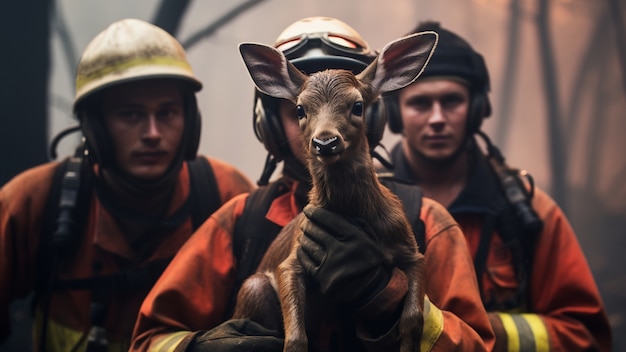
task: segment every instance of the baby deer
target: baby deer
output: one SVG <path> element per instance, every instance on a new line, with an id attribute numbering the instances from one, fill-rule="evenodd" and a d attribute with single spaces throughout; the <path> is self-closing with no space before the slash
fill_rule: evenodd
<path id="1" fill-rule="evenodd" d="M 342 215 L 366 220 L 393 265 L 405 273 L 409 282 L 409 289 L 400 318 L 401 351 L 414 351 L 418 349 L 423 325 L 423 256 L 419 253 L 414 235 L 398 198 L 380 183 L 375 172 L 366 135 L 367 127 L 364 118 L 365 109 L 382 93 L 402 88 L 413 82 L 420 74 L 431 56 L 437 41 L 437 33 L 424 32 L 398 39 L 388 44 L 365 70 L 356 76 L 346 70 L 326 70 L 306 76 L 290 63 L 280 51 L 266 45 L 247 43 L 240 44 L 240 52 L 257 89 L 273 97 L 287 99 L 295 103 L 313 185 L 309 198 L 309 204 L 327 209 Z M 259 287 L 266 289 L 271 284 L 278 293 L 284 325 L 285 338 L 284 351 L 305 351 L 309 348 L 305 320 L 305 298 L 310 289 L 306 287 L 306 274 L 296 257 L 299 236 L 303 235 L 298 223 L 304 216 L 301 214 L 283 229 L 266 253 L 257 273 L 245 282 L 238 296 L 235 318 L 251 317 L 255 314 L 250 312 L 270 300 Z"/>

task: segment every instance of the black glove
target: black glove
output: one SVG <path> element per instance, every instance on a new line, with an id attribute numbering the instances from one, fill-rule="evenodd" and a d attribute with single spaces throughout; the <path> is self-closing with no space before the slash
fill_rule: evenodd
<path id="1" fill-rule="evenodd" d="M 192 352 L 206 352 L 210 351 L 225 352 L 246 352 L 250 351 L 263 352 L 270 352 L 283 351 L 283 339 L 279 332 L 267 329 L 261 325 L 251 320 L 243 319 L 231 319 L 206 332 L 197 335 L 189 344 L 185 351 Z"/>
<path id="2" fill-rule="evenodd" d="M 340 302 L 346 303 L 358 309 L 367 303 L 386 286 L 390 279 L 392 270 L 389 259 L 384 256 L 375 240 L 375 235 L 368 233 L 366 225 L 361 226 L 352 223 L 342 216 L 327 210 L 309 205 L 304 208 L 303 213 L 307 216 L 300 225 L 305 235 L 300 238 L 300 247 L 297 252 L 297 257 L 303 267 L 317 285 L 322 293 Z"/>

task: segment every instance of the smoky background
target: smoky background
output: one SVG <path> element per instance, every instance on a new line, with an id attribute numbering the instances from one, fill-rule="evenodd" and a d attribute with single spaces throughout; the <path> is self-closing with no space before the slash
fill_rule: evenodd
<path id="1" fill-rule="evenodd" d="M 622 336 L 626 325 L 626 268 L 623 252 L 626 247 L 626 37 L 626 3 L 622 0 L 388 0 L 318 0 L 300 1 L 278 0 L 158 0 L 126 1 L 35 0 L 27 2 L 5 2 L 0 13 L 0 43 L 3 50 L 0 69 L 0 186 L 27 168 L 50 160 L 49 143 L 63 129 L 77 124 L 71 113 L 74 90 L 74 71 L 82 51 L 94 36 L 116 20 L 133 16 L 159 25 L 183 42 L 195 73 L 205 85 L 198 98 L 203 118 L 199 153 L 219 158 L 233 164 L 255 181 L 260 177 L 266 152 L 254 134 L 252 124 L 253 86 L 237 50 L 240 42 L 272 43 L 284 27 L 301 18 L 319 15 L 336 17 L 350 24 L 375 48 L 379 49 L 392 40 L 412 30 L 420 20 L 435 20 L 466 38 L 484 57 L 490 72 L 493 115 L 483 123 L 483 129 L 501 149 L 509 165 L 529 171 L 537 185 L 545 190 L 558 202 L 570 219 L 597 281 L 613 327 L 615 352 L 626 350 L 626 337 Z M 1 351 L 23 350 L 30 337 L 28 308 L 14 308 L 14 337 L 0 346 Z M 57 150 L 59 159 L 72 153 L 80 136 L 72 134 L 62 140 Z M 400 138 L 387 130 L 382 143 L 389 148 Z"/>

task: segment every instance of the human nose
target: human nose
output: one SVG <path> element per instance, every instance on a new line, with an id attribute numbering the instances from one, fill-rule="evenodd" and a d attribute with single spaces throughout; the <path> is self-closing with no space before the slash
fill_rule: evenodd
<path id="1" fill-rule="evenodd" d="M 444 114 L 443 109 L 439 101 L 435 101 L 432 105 L 432 112 L 428 120 L 429 125 L 430 124 L 441 124 L 445 123 L 445 118 Z"/>
<path id="2" fill-rule="evenodd" d="M 157 139 L 161 137 L 161 134 L 158 122 L 156 117 L 155 114 L 149 114 L 147 117 L 143 137 L 147 139 Z"/>

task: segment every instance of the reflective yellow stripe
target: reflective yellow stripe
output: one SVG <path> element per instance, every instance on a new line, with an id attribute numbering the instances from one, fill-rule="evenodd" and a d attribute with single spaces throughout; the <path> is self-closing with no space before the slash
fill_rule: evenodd
<path id="1" fill-rule="evenodd" d="M 162 66 L 176 66 L 191 71 L 190 65 L 184 61 L 170 57 L 162 57 L 154 56 L 156 57 L 144 58 L 140 58 L 124 61 L 115 65 L 107 65 L 101 69 L 84 75 L 77 76 L 76 81 L 76 91 L 80 91 L 86 84 L 99 79 L 114 72 L 121 72 L 137 66 L 159 65 Z"/>
<path id="2" fill-rule="evenodd" d="M 538 352 L 546 352 L 550 351 L 549 339 L 546 327 L 543 321 L 538 315 L 534 314 L 520 314 L 526 321 L 530 327 L 534 336 L 535 342 L 535 350 Z"/>
<path id="3" fill-rule="evenodd" d="M 178 345 L 190 332 L 188 331 L 181 331 L 166 335 L 159 340 L 158 340 L 156 344 L 148 349 L 152 352 L 173 352 Z"/>
<path id="4" fill-rule="evenodd" d="M 45 349 L 48 351 L 85 351 L 87 346 L 87 339 L 89 333 L 67 327 L 51 319 L 49 319 L 46 325 L 46 336 Z M 33 341 L 35 346 L 39 346 L 42 332 L 41 330 L 43 317 L 40 308 L 35 311 L 34 334 L 35 337 Z M 130 341 L 112 341 L 108 340 L 107 352 L 127 352 L 129 349 Z"/>
<path id="5" fill-rule="evenodd" d="M 545 325 L 539 316 L 535 314 L 517 314 L 513 315 L 504 313 L 498 313 L 507 335 L 508 342 L 508 351 L 528 351 L 532 350 L 538 352 L 546 352 L 550 351 L 549 338 Z"/>
<path id="6" fill-rule="evenodd" d="M 434 305 L 430 303 L 428 297 L 425 297 L 424 304 L 424 311 L 426 315 L 424 319 L 424 324 L 422 336 L 420 343 L 420 352 L 426 352 L 431 350 L 443 331 L 444 324 L 442 311 Z"/>
<path id="7" fill-rule="evenodd" d="M 85 351 L 87 340 L 87 333 L 69 328 L 59 324 L 50 319 L 47 323 L 46 328 L 46 343 L 45 341 L 46 348 L 52 351 Z M 41 336 L 39 325 L 37 331 L 38 341 Z"/>
<path id="8" fill-rule="evenodd" d="M 503 313 L 498 313 L 500 318 L 502 322 L 507 335 L 508 344 L 507 348 L 509 352 L 515 352 L 520 351 L 520 346 L 519 335 L 517 327 L 511 315 Z"/>

